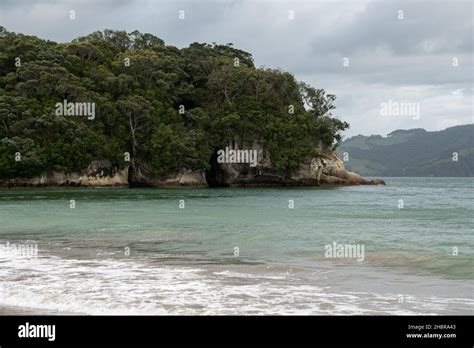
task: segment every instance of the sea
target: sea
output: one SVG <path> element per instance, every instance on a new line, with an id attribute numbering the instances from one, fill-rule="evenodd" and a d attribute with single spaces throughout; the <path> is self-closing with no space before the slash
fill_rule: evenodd
<path id="1" fill-rule="evenodd" d="M 131 315 L 437 315 L 474 314 L 474 178 L 383 178 L 387 186 L 354 186 L 330 188 L 139 188 L 17 188 L 0 190 L 0 303 L 1 313 Z"/>

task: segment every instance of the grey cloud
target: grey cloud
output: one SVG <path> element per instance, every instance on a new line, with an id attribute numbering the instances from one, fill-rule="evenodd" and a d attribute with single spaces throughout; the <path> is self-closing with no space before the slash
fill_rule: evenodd
<path id="1" fill-rule="evenodd" d="M 328 51 L 345 55 L 363 53 L 381 48 L 390 52 L 394 55 L 439 54 L 457 52 L 472 52 L 473 47 L 472 38 L 472 2 L 468 1 L 405 1 L 376 1 L 369 3 L 364 11 L 355 15 L 352 21 L 345 23 L 339 23 L 337 30 L 325 34 L 313 43 L 314 52 Z M 399 11 L 403 11 L 403 19 L 398 19 Z"/>
<path id="2" fill-rule="evenodd" d="M 385 135 L 396 128 L 425 127 L 433 130 L 457 122 L 465 123 L 472 119 L 472 56 L 473 46 L 472 1 L 464 0 L 443 1 L 437 0 L 397 1 L 384 0 L 290 1 L 283 0 L 237 1 L 147 0 L 123 1 L 61 0 L 51 1 L 0 0 L 0 24 L 10 30 L 62 42 L 106 28 L 121 30 L 149 32 L 163 39 L 168 44 L 183 48 L 193 42 L 233 43 L 236 47 L 253 53 L 257 66 L 280 68 L 294 73 L 297 78 L 338 96 L 336 114 L 353 124 L 348 134 L 380 132 Z M 415 99 L 425 104 L 425 114 L 416 125 L 413 120 L 397 119 L 381 119 L 377 113 L 377 103 L 389 99 Z M 350 67 L 342 67 L 342 57 L 350 58 Z M 178 20 L 178 12 L 185 9 L 186 21 Z M 71 8 L 77 11 L 74 22 L 68 19 Z M 397 20 L 397 10 L 404 10 L 404 20 Z M 295 20 L 289 20 L 287 13 L 294 10 Z M 459 67 L 453 67 L 451 60 L 458 57 Z"/>

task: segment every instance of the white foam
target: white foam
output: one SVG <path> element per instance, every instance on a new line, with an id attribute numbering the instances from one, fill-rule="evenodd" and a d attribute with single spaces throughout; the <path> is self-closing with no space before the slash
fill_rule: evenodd
<path id="1" fill-rule="evenodd" d="M 118 314 L 178 314 L 182 315 L 205 314 L 398 314 L 442 314 L 453 301 L 460 306 L 474 307 L 474 301 L 466 299 L 419 298 L 407 296 L 404 304 L 396 303 L 396 294 L 375 294 L 367 292 L 335 292 L 328 286 L 319 286 L 289 279 L 284 274 L 260 270 L 258 274 L 243 271 L 242 265 L 237 270 L 211 271 L 204 268 L 177 266 L 167 266 L 132 259 L 116 260 L 74 260 L 45 255 L 36 259 L 17 258 L 0 260 L 0 305 L 24 307 L 47 311 L 57 311 L 66 313 L 101 314 L 107 315 Z"/>

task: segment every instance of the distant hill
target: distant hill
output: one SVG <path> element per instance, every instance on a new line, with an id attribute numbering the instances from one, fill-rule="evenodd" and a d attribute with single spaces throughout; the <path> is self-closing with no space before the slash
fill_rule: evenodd
<path id="1" fill-rule="evenodd" d="M 423 129 L 397 130 L 384 137 L 379 135 L 371 136 L 355 136 L 344 141 L 339 147 L 337 151 L 343 158 L 346 151 L 348 155 L 348 160 L 344 162 L 347 169 L 366 176 L 432 176 L 459 177 L 474 176 L 474 125 L 470 124 L 448 128 L 442 131 L 430 132 Z M 458 155 L 458 160 L 454 162 L 453 157 L 455 151 Z"/>

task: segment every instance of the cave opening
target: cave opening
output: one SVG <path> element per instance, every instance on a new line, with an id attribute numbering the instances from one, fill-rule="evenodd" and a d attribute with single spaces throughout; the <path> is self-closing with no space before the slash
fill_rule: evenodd
<path id="1" fill-rule="evenodd" d="M 224 169 L 221 164 L 217 162 L 218 156 L 218 149 L 214 149 L 214 151 L 209 160 L 209 168 L 205 174 L 207 184 L 210 188 L 217 187 L 228 187 L 229 185 L 227 182 L 227 175 Z"/>

